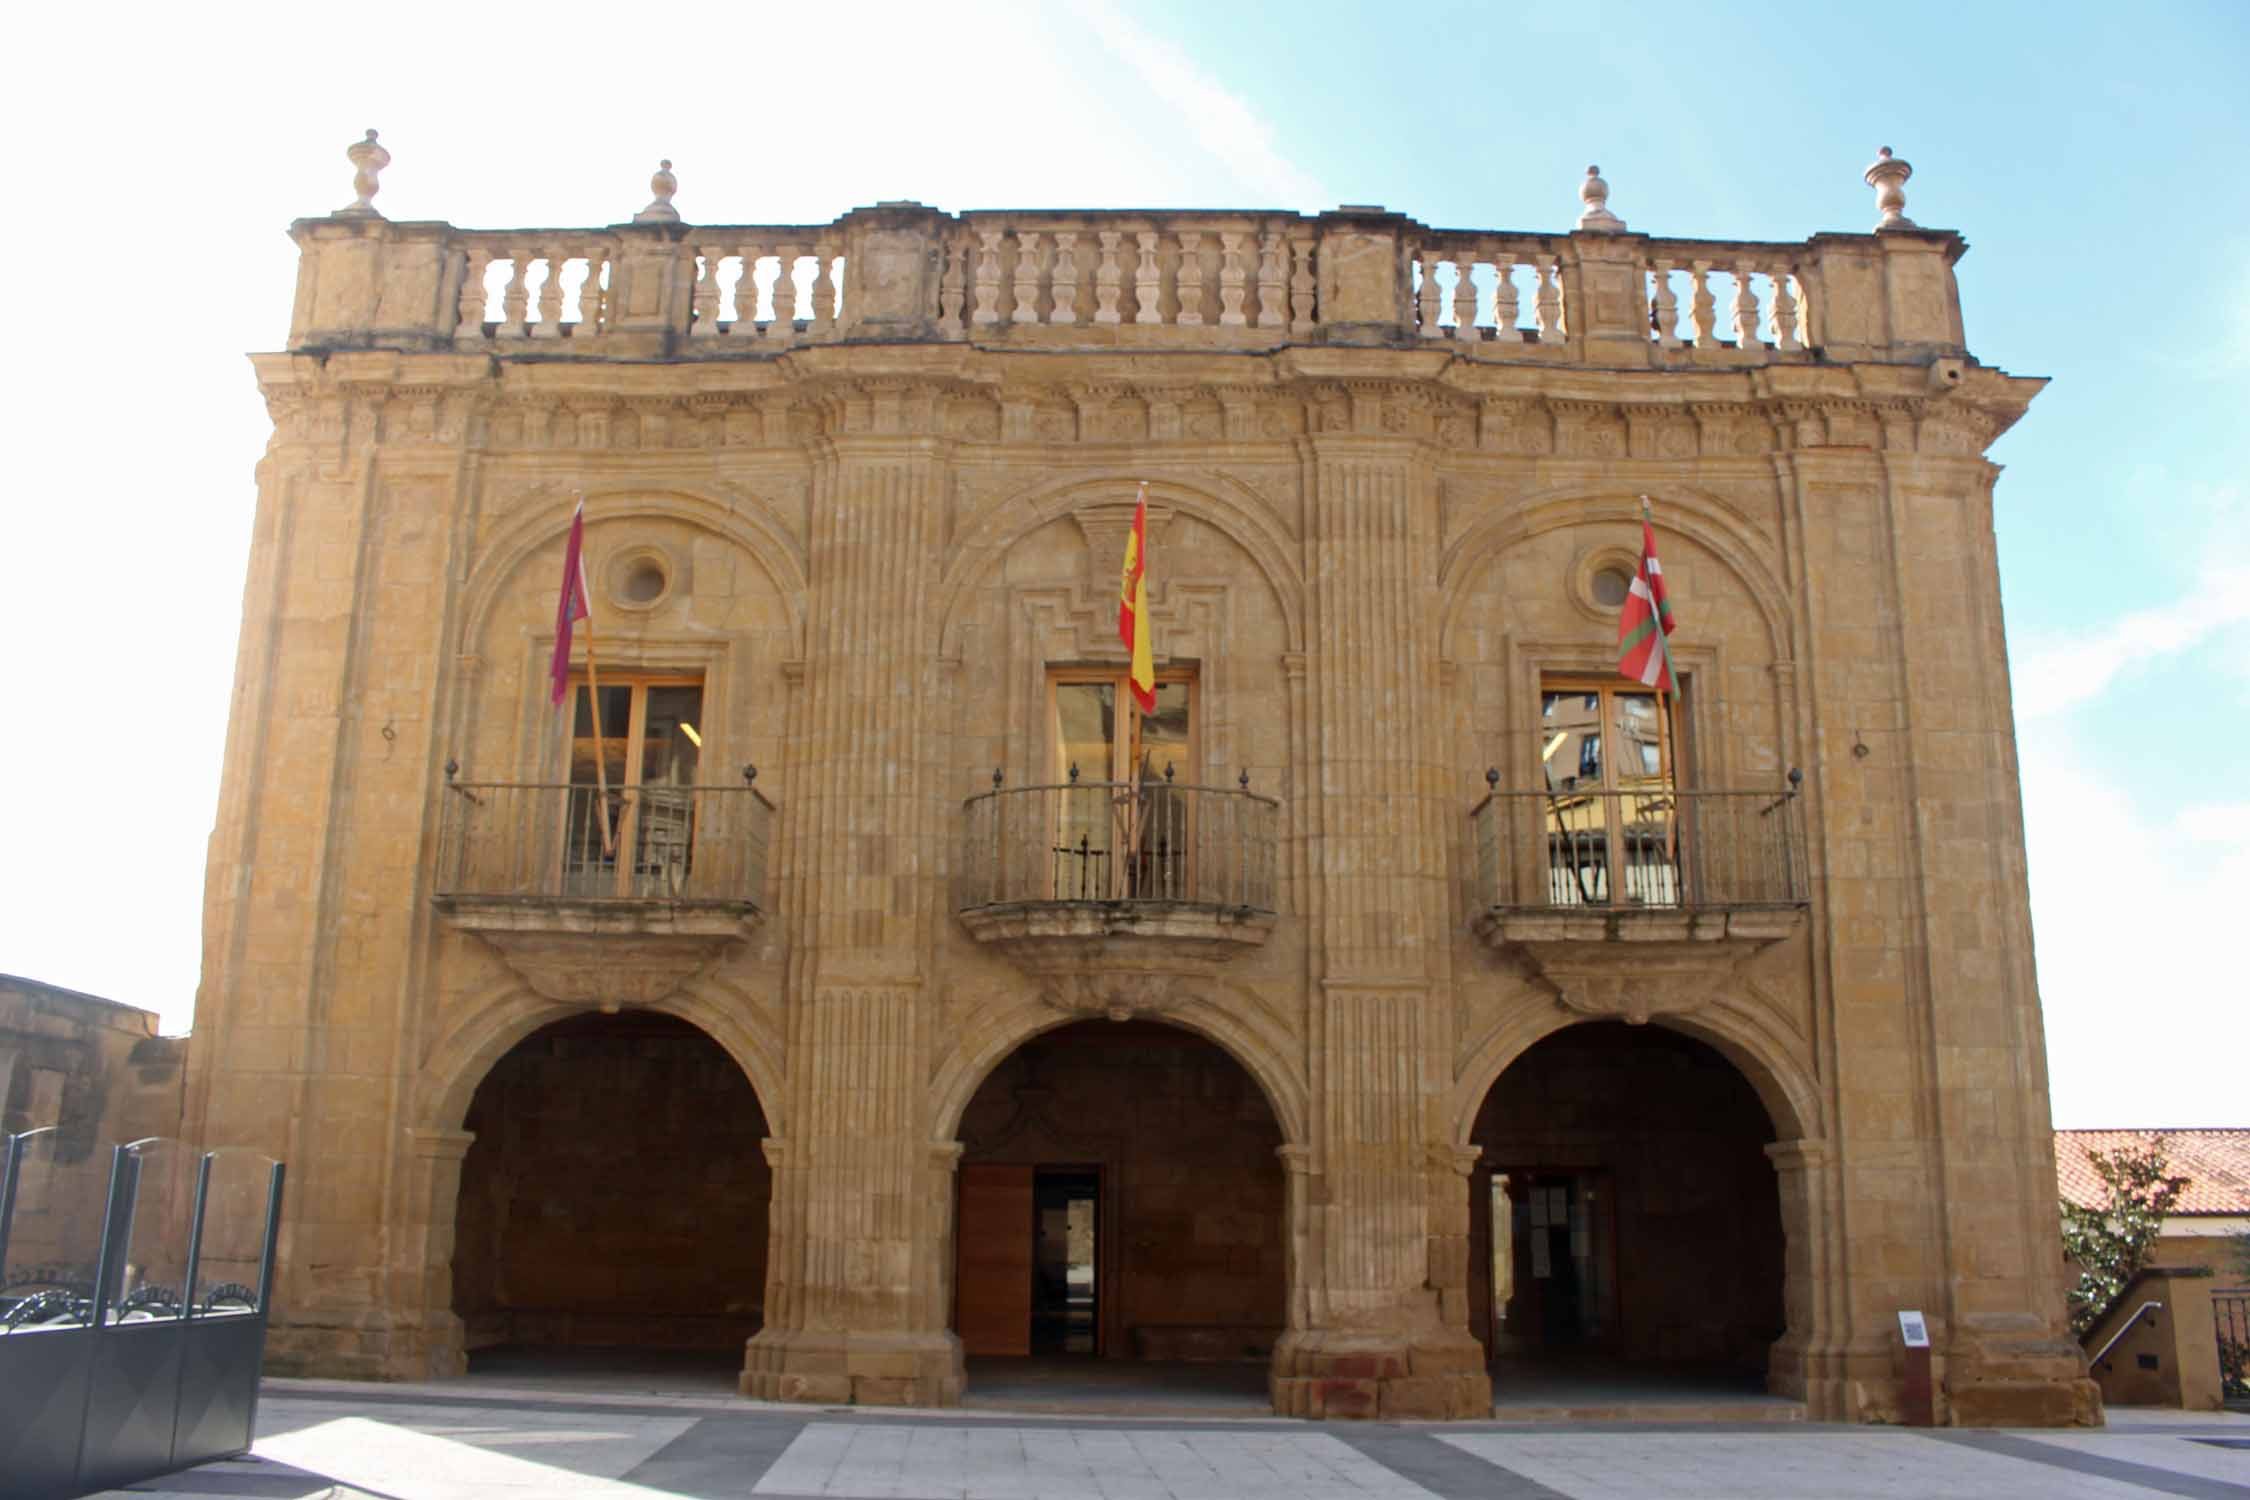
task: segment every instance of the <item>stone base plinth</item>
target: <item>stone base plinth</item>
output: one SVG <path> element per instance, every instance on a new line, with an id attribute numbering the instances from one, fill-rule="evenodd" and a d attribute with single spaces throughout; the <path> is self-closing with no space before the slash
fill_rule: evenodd
<path id="1" fill-rule="evenodd" d="M 798 1403 L 947 1407 L 958 1405 L 965 1380 L 961 1343 L 952 1333 L 902 1334 L 766 1330 L 747 1341 L 739 1389 L 743 1395 L 762 1400 Z"/>
<path id="2" fill-rule="evenodd" d="M 2002 1427 L 2101 1426 L 2105 1422 L 2099 1388 L 2086 1374 L 2083 1352 L 2073 1340 L 2034 1335 L 2002 1336 L 1972 1334 L 1959 1339 L 1948 1349 L 1944 1380 L 1945 1422 L 1963 1427 Z"/>
<path id="3" fill-rule="evenodd" d="M 1424 1344 L 1372 1335 L 1312 1331 L 1286 1333 L 1276 1346 L 1270 1383 L 1274 1408 L 1278 1415 L 1316 1419 L 1400 1420 L 1486 1418 L 1492 1414 L 1492 1390 L 1480 1344 L 1463 1334 L 1456 1340 L 1441 1335 Z"/>
<path id="4" fill-rule="evenodd" d="M 266 1338 L 263 1366 L 265 1373 L 278 1376 L 341 1379 L 414 1381 L 458 1377 L 468 1372 L 462 1321 L 447 1311 L 426 1324 L 330 1321 L 300 1317 L 271 1325 Z"/>

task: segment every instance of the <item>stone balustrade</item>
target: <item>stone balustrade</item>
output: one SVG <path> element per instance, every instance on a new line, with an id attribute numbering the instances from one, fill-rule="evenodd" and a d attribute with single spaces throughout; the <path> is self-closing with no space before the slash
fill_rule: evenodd
<path id="1" fill-rule="evenodd" d="M 675 180 L 666 168 L 658 201 L 631 221 L 599 228 L 486 231 L 385 219 L 366 202 L 292 227 L 304 255 L 289 347 L 568 353 L 570 357 L 726 359 L 832 342 L 959 343 L 993 347 L 1265 350 L 1314 343 L 1435 347 L 1477 363 L 1555 363 L 1654 368 L 1964 354 L 1952 264 L 1965 247 L 1958 235 L 1896 223 L 1870 235 L 1820 234 L 1798 244 L 1666 239 L 1631 233 L 1606 209 L 1607 185 L 1589 174 L 1588 212 L 1573 233 L 1437 230 L 1374 206 L 1321 213 L 1057 211 L 943 213 L 914 203 L 881 203 L 821 225 L 704 226 L 682 221 L 668 203 Z"/>
<path id="2" fill-rule="evenodd" d="M 1766 244 L 1636 239 L 1640 266 L 1627 267 L 1622 281 L 1636 306 L 1646 309 L 1645 337 L 1663 359 L 1672 351 L 1691 350 L 1698 356 L 1731 355 L 1738 361 L 1801 354 L 1813 343 L 1813 301 L 1807 289 L 1803 266 L 1812 258 L 1803 247 Z M 1545 239 L 1447 233 L 1422 240 L 1413 247 L 1413 289 L 1409 318 L 1420 337 L 1470 345 L 1469 352 L 1490 357 L 1526 357 L 1519 344 L 1561 355 L 1571 344 L 1566 289 L 1586 272 L 1568 237 Z"/>
<path id="3" fill-rule="evenodd" d="M 1316 330 L 1315 228 L 1297 215 L 1085 213 L 1063 215 L 970 213 L 945 241 L 945 269 L 939 284 L 938 329 L 946 338 L 977 337 L 998 325 L 1173 330 L 1166 342 L 1198 338 L 1273 343 Z"/>

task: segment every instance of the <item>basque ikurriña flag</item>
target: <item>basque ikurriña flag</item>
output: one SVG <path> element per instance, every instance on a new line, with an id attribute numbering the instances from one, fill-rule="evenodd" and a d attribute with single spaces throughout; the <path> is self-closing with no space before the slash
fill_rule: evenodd
<path id="1" fill-rule="evenodd" d="M 570 693 L 573 626 L 577 620 L 589 618 L 588 592 L 583 557 L 583 519 L 584 503 L 581 497 L 573 514 L 565 554 L 563 576 L 557 610 L 555 637 L 551 666 L 551 702 L 557 706 L 564 704 Z"/>
<path id="2" fill-rule="evenodd" d="M 1145 585 L 1147 496 L 1145 481 L 1141 483 L 1123 565 L 1119 617 L 1119 636 L 1130 653 L 1130 691 L 1142 714 L 1154 714 L 1156 705 L 1153 655 Z"/>
<path id="3" fill-rule="evenodd" d="M 1632 582 L 1619 619 L 1619 670 L 1625 677 L 1674 695 L 1679 689 L 1671 671 L 1665 639 L 1676 628 L 1657 554 L 1644 496 L 1643 547 L 1639 568 Z"/>

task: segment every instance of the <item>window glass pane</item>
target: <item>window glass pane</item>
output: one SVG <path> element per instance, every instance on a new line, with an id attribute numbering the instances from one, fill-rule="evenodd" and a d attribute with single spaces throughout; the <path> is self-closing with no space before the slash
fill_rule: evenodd
<path id="1" fill-rule="evenodd" d="M 1629 748 L 1627 760 L 1619 766 L 1623 867 L 1618 873 L 1624 901 L 1645 905 L 1673 905 L 1678 901 L 1676 865 L 1677 838 L 1671 782 L 1665 768 L 1660 707 L 1654 694 L 1621 692 L 1610 695 L 1617 742 Z"/>
<path id="2" fill-rule="evenodd" d="M 1546 788 L 1551 791 L 1575 789 L 1589 784 L 1599 786 L 1602 774 L 1602 758 L 1598 695 L 1550 692 L 1544 695 L 1542 707 L 1543 735 L 1541 750 Z"/>
<path id="3" fill-rule="evenodd" d="M 1065 682 L 1056 684 L 1055 695 L 1057 722 L 1055 780 L 1066 781 L 1072 766 L 1077 767 L 1081 781 L 1106 781 L 1111 779 L 1116 710 L 1116 687 L 1110 682 Z"/>
<path id="4" fill-rule="evenodd" d="M 702 713 L 700 685 L 649 687 L 643 740 L 641 784 L 645 785 L 693 786 L 696 781 Z"/>
<path id="5" fill-rule="evenodd" d="M 1632 780 L 1663 776 L 1662 745 L 1659 708 L 1653 694 L 1619 693 L 1613 696 L 1618 745 L 1626 747 L 1621 756 L 1621 772 Z"/>
<path id="6" fill-rule="evenodd" d="M 1156 694 L 1156 712 L 1142 718 L 1140 772 L 1142 780 L 1162 781 L 1169 767 L 1179 783 L 1193 781 L 1193 770 L 1188 761 L 1190 742 L 1190 684 L 1183 681 L 1158 683 Z"/>
<path id="7" fill-rule="evenodd" d="M 600 751 L 606 763 L 607 778 L 612 787 L 625 784 L 628 757 L 626 739 L 631 727 L 631 687 L 606 685 L 600 689 L 601 729 Z M 575 690 L 574 725 L 570 756 L 569 779 L 573 785 L 593 785 L 597 782 L 595 725 L 586 685 L 580 683 Z"/>
<path id="8" fill-rule="evenodd" d="M 1056 720 L 1054 781 L 1066 784 L 1056 797 L 1048 876 L 1054 900 L 1109 900 L 1115 875 L 1110 782 L 1116 717 L 1116 686 L 1108 682 L 1060 682 L 1055 685 Z M 1073 767 L 1078 773 L 1076 784 L 1069 782 Z"/>

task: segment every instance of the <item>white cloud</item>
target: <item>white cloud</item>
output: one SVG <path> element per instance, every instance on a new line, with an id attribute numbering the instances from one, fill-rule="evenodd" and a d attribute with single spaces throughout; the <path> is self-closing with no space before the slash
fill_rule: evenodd
<path id="1" fill-rule="evenodd" d="M 2190 806 L 2176 815 L 2172 827 L 2176 837 L 2192 842 L 2231 846 L 2238 850 L 2250 850 L 2250 803 L 2221 804 L 2208 803 Z"/>
<path id="2" fill-rule="evenodd" d="M 2228 484 L 2166 497 L 2175 508 L 2207 517 L 2202 543 L 2190 554 L 2202 560 L 2192 580 L 2179 597 L 2169 603 L 2127 613 L 2090 633 L 2027 653 L 2013 664 L 2014 707 L 2019 721 L 2057 714 L 2100 696 L 2123 673 L 2154 658 L 2190 651 L 2232 626 L 2250 624 L 2250 570 L 2242 563 L 2242 530 L 2250 524 L 2250 489 Z M 2236 653 L 2226 668 L 2250 679 L 2250 653 Z"/>
<path id="3" fill-rule="evenodd" d="M 2017 717 L 2027 719 L 2059 713 L 2101 695 L 2127 667 L 2194 648 L 2229 626 L 2250 622 L 2250 577 L 2238 564 L 2229 569 L 2213 564 L 2191 591 L 2173 603 L 2127 614 L 2098 633 L 2036 652 L 2018 666 L 2014 676 Z"/>
<path id="4" fill-rule="evenodd" d="M 1174 108 L 1193 137 L 1207 152 L 1223 161 L 1264 206 L 1311 210 L 1334 206 L 1326 188 L 1275 145 L 1274 131 L 1249 104 L 1214 79 L 1172 44 L 1149 34 L 1104 0 L 1083 0 L 1075 9 L 1109 50 L 1121 58 L 1157 97 Z"/>
<path id="5" fill-rule="evenodd" d="M 2021 762 L 2032 901 L 2055 1123 L 2060 1127 L 2250 1125 L 2239 1076 L 2241 1058 L 2250 1055 L 2250 1017 L 2239 958 L 2239 894 L 2250 887 L 2250 803 L 2206 804 L 2167 818 L 2148 816 L 2123 789 L 2100 778 L 2052 737 L 2027 737 Z"/>

